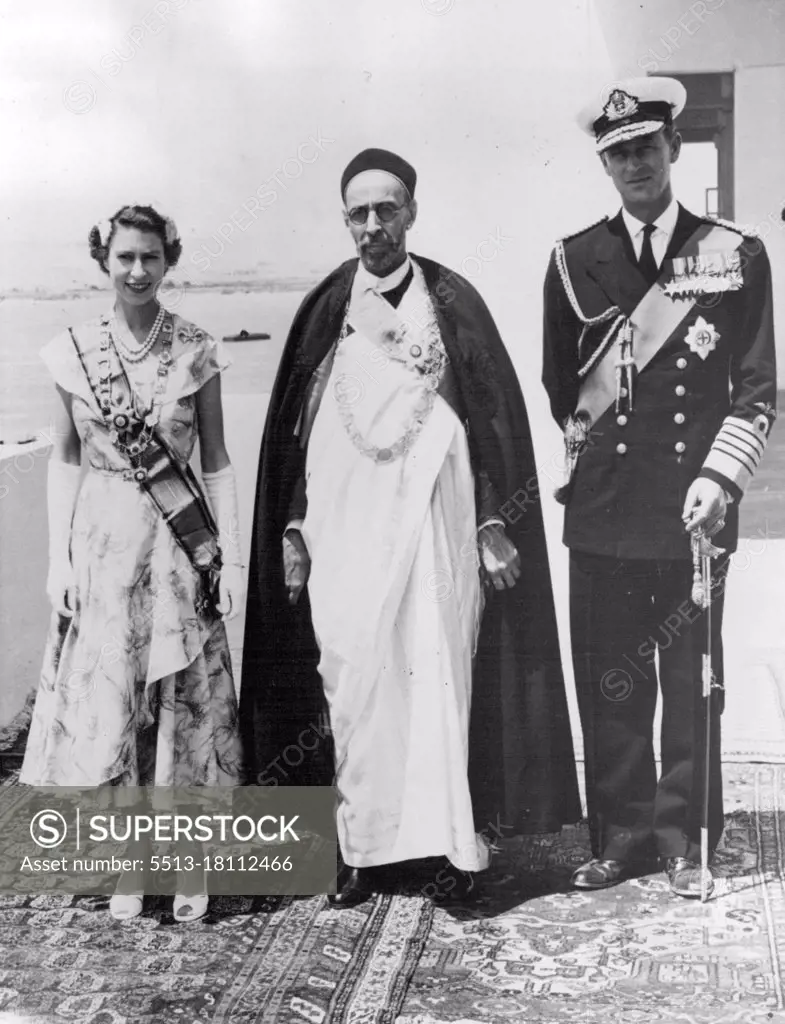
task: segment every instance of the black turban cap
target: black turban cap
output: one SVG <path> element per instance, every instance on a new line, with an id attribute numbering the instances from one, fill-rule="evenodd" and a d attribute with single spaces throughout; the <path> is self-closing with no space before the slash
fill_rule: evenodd
<path id="1" fill-rule="evenodd" d="M 341 178 L 341 197 L 345 197 L 346 188 L 353 177 L 365 171 L 372 170 L 379 170 L 384 171 L 399 179 L 408 191 L 410 198 L 414 197 L 417 175 L 415 169 L 406 161 L 395 153 L 382 149 L 370 148 L 363 151 L 353 158 L 345 169 Z"/>

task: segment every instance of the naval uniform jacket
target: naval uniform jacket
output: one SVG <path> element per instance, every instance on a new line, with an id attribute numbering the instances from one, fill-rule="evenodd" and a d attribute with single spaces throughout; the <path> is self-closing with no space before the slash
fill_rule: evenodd
<path id="1" fill-rule="evenodd" d="M 588 443 L 578 458 L 567 494 L 563 542 L 572 550 L 621 559 L 665 560 L 690 558 L 690 542 L 681 518 L 687 490 L 698 475 L 720 482 L 733 499 L 726 516 L 726 526 L 713 540 L 728 551 L 734 551 L 738 540 L 738 503 L 761 458 L 775 414 L 776 378 L 770 265 L 762 241 L 723 221 L 737 235 L 742 284 L 731 291 L 702 293 L 646 366 L 635 374 L 632 410 L 617 415 L 614 404 L 593 423 Z M 580 406 L 581 373 L 608 332 L 608 323 L 585 329 L 585 320 L 598 317 L 614 305 L 628 318 L 649 288 L 637 264 L 629 235 L 620 213 L 562 241 L 561 270 L 555 249 L 546 276 L 544 295 L 544 382 L 555 419 L 563 428 Z M 660 270 L 660 283 L 673 276 L 673 257 L 701 225 L 715 222 L 695 216 L 680 206 L 674 234 Z M 702 329 L 711 331 L 714 347 L 695 345 L 694 336 Z"/>

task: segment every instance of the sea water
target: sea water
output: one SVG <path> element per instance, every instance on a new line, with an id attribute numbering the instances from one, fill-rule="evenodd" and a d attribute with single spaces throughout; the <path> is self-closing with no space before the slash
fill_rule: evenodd
<path id="1" fill-rule="evenodd" d="M 57 398 L 53 383 L 39 355 L 40 349 L 58 333 L 98 315 L 112 306 L 112 293 L 108 290 L 53 297 L 0 299 L 0 442 L 7 444 L 39 438 L 51 422 Z M 265 394 L 271 390 L 284 342 L 291 322 L 304 293 L 300 291 L 253 291 L 214 288 L 190 291 L 173 297 L 174 310 L 218 338 L 245 331 L 271 334 L 269 340 L 226 343 L 232 365 L 222 377 L 223 394 L 230 399 L 233 394 Z"/>

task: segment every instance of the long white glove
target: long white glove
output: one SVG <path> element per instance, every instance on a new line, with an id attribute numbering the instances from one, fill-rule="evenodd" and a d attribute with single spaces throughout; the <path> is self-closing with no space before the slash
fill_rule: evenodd
<path id="1" fill-rule="evenodd" d="M 226 621 L 238 615 L 243 600 L 245 585 L 242 567 L 237 489 L 235 471 L 231 464 L 218 472 L 202 474 L 206 493 L 219 529 L 219 538 L 223 559 L 220 581 L 218 611 Z"/>
<path id="2" fill-rule="evenodd" d="M 49 565 L 46 586 L 47 596 L 58 615 L 69 617 L 73 615 L 76 605 L 75 577 L 70 558 L 70 544 L 72 523 L 81 477 L 81 466 L 68 463 L 50 457 L 47 470 L 47 503 L 49 538 Z"/>

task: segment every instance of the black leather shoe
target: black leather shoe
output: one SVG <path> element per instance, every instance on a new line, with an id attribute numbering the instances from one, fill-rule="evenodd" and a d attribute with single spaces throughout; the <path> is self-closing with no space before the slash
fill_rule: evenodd
<path id="1" fill-rule="evenodd" d="M 474 902 L 479 894 L 479 890 L 476 878 L 473 873 L 455 870 L 453 875 L 456 883 L 450 890 L 445 893 L 445 898 L 447 903 L 456 904 L 466 904 Z"/>
<path id="2" fill-rule="evenodd" d="M 675 894 L 687 898 L 700 898 L 702 894 L 701 881 L 702 874 L 700 865 L 683 857 L 668 858 L 666 865 L 666 870 L 671 890 Z M 708 869 L 707 885 L 707 896 L 712 894 L 714 887 L 714 882 Z"/>
<path id="3" fill-rule="evenodd" d="M 577 869 L 572 876 L 571 883 L 575 888 L 585 890 L 599 890 L 611 887 L 631 877 L 629 864 L 624 861 L 594 858 Z"/>
<path id="4" fill-rule="evenodd" d="M 328 894 L 328 902 L 333 906 L 344 909 L 359 905 L 371 898 L 374 894 L 368 875 L 368 869 L 354 868 L 344 866 L 338 877 L 336 894 Z"/>
<path id="5" fill-rule="evenodd" d="M 460 870 L 447 860 L 437 875 L 431 888 L 435 887 L 435 891 L 429 892 L 429 896 L 436 905 L 455 904 L 467 904 L 473 902 L 479 894 L 479 886 L 473 873 Z"/>

